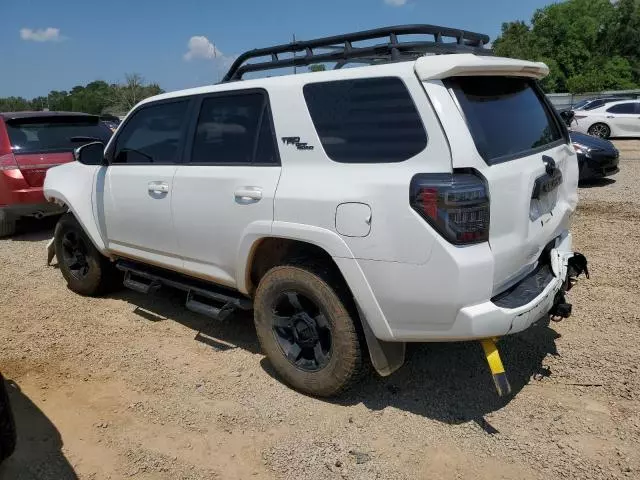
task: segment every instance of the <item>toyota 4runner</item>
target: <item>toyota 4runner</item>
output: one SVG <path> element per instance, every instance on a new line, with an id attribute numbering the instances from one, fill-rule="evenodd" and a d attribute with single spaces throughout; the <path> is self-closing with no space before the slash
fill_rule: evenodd
<path id="1" fill-rule="evenodd" d="M 319 396 L 335 395 L 355 381 L 369 360 L 380 374 L 389 375 L 404 363 L 405 342 L 482 340 L 500 394 L 510 391 L 492 339 L 522 331 L 546 316 L 567 317 L 571 311 L 564 294 L 586 267 L 586 259 L 573 251 L 569 224 L 577 202 L 578 165 L 566 128 L 535 82 L 549 73 L 545 64 L 492 56 L 486 35 L 425 24 L 384 28 L 249 51 L 237 58 L 221 84 L 159 95 L 142 101 L 129 113 L 107 145 L 95 142 L 76 149 L 76 161 L 47 171 L 45 198 L 69 209 L 57 225 L 52 245 L 68 287 L 82 295 L 97 295 L 121 284 L 145 294 L 167 286 L 186 290 L 186 308 L 221 320 L 239 309 L 253 309 L 259 343 L 279 375 L 292 387 Z M 333 70 L 240 81 L 245 74 L 322 63 L 336 64 Z M 368 64 L 354 68 L 341 68 L 353 63 Z"/>

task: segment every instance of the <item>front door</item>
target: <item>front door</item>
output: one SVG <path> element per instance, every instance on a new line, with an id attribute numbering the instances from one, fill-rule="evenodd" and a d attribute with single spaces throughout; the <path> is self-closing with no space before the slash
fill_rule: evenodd
<path id="1" fill-rule="evenodd" d="M 178 164 L 181 160 L 189 99 L 180 99 L 142 107 L 127 120 L 110 146 L 106 156 L 111 165 L 107 168 L 103 179 L 98 181 L 97 198 L 99 222 L 103 222 L 109 250 L 121 255 L 161 266 L 181 268 L 183 263 L 179 256 L 177 238 L 173 226 L 171 204 L 173 198 L 174 177 Z"/>
<path id="2" fill-rule="evenodd" d="M 185 151 L 185 162 L 178 167 L 174 180 L 172 208 L 180 254 L 183 258 L 185 272 L 235 288 L 239 247 L 242 237 L 256 224 L 270 224 L 273 219 L 274 196 L 280 175 L 280 165 L 267 93 L 262 90 L 248 90 L 201 96 L 197 123 L 192 127 Z"/>

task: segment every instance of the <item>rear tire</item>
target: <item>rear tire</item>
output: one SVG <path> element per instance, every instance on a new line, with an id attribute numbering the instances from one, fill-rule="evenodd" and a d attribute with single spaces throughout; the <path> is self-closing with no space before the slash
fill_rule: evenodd
<path id="1" fill-rule="evenodd" d="M 359 380 L 366 369 L 365 352 L 356 325 L 357 320 L 349 311 L 347 304 L 329 285 L 325 276 L 321 271 L 297 266 L 277 266 L 268 271 L 260 281 L 254 300 L 254 320 L 260 344 L 268 359 L 280 377 L 289 385 L 302 392 L 316 396 L 325 397 L 337 395 Z"/>
<path id="2" fill-rule="evenodd" d="M 590 126 L 588 130 L 588 134 L 597 137 L 607 139 L 610 137 L 611 131 L 609 126 L 603 123 L 597 123 L 591 126 Z"/>
<path id="3" fill-rule="evenodd" d="M 14 234 L 16 230 L 16 220 L 11 218 L 4 217 L 3 215 L 0 215 L 0 238 L 6 237 L 10 236 Z"/>
<path id="4" fill-rule="evenodd" d="M 73 215 L 68 213 L 61 217 L 55 228 L 54 241 L 56 255 L 61 272 L 71 290 L 81 295 L 88 296 L 97 296 L 117 289 L 122 286 L 123 275 L 115 267 L 108 258 L 104 257 L 95 247 Z"/>

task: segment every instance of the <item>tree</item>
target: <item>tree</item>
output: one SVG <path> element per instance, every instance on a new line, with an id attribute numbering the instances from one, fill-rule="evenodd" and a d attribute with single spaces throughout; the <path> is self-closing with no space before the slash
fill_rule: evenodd
<path id="1" fill-rule="evenodd" d="M 536 11 L 532 18 L 530 26 L 520 20 L 503 24 L 501 34 L 494 43 L 494 49 L 498 55 L 546 62 L 551 69 L 551 74 L 541 83 L 547 91 L 570 91 L 574 93 L 607 89 L 622 89 L 638 87 L 640 83 L 640 0 L 623 0 L 613 3 L 608 0 L 570 0 L 550 5 Z"/>
<path id="2" fill-rule="evenodd" d="M 125 78 L 125 82 L 121 84 L 109 84 L 101 79 L 91 82 L 85 86 L 76 84 L 70 91 L 50 91 L 46 97 L 40 96 L 30 100 L 19 97 L 0 98 L 0 111 L 43 110 L 47 108 L 53 111 L 75 111 L 96 114 L 109 113 L 119 115 L 123 115 L 142 99 L 164 92 L 157 83 L 145 84 L 141 76 L 137 74 L 127 74 Z"/>
<path id="3" fill-rule="evenodd" d="M 324 64 L 313 64 L 308 66 L 308 70 L 311 72 L 316 72 L 325 71 L 326 69 L 326 65 Z"/>

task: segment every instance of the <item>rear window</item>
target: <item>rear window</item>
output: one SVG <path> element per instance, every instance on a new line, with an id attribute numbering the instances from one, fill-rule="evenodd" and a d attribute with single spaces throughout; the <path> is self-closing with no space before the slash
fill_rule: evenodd
<path id="1" fill-rule="evenodd" d="M 6 125 L 12 149 L 15 154 L 26 153 L 41 153 L 70 151 L 79 146 L 94 141 L 101 141 L 106 144 L 111 136 L 111 130 L 100 122 L 97 117 L 54 116 L 56 117 L 27 118 L 9 120 Z"/>
<path id="2" fill-rule="evenodd" d="M 563 139 L 563 133 L 550 110 L 545 105 L 539 92 L 532 80 L 513 77 L 480 76 L 482 77 L 457 77 L 446 80 L 447 86 L 453 90 L 463 112 L 479 153 L 489 165 L 513 159 L 531 152 L 543 150 Z"/>
<path id="3" fill-rule="evenodd" d="M 345 163 L 389 163 L 405 161 L 425 149 L 427 142 L 427 136 L 419 114 L 405 85 L 399 78 L 391 77 L 338 81 L 308 84 L 304 86 L 304 96 L 315 127 L 325 151 L 333 161 Z"/>

